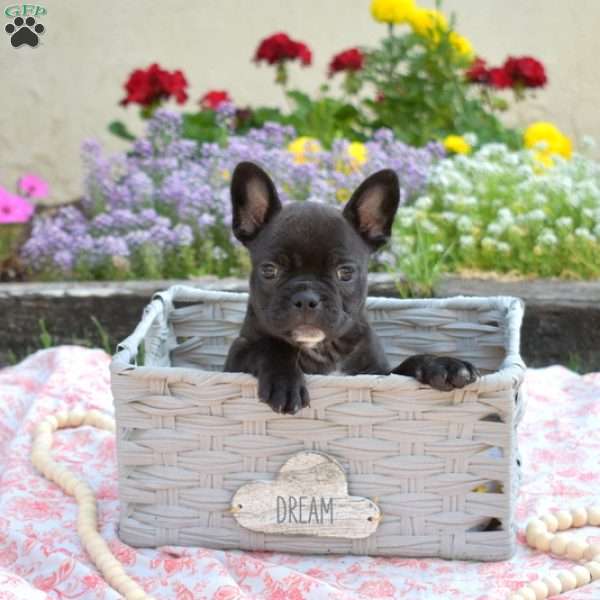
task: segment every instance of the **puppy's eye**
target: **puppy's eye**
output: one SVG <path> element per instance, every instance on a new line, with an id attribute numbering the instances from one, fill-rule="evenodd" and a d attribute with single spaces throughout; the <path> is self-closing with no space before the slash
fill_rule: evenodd
<path id="1" fill-rule="evenodd" d="M 349 281 L 353 278 L 355 271 L 354 267 L 350 265 L 342 265 L 337 268 L 337 275 L 340 280 L 345 282 Z"/>
<path id="2" fill-rule="evenodd" d="M 262 276 L 266 279 L 273 279 L 277 276 L 279 271 L 277 266 L 272 263 L 266 263 L 260 266 L 260 271 Z"/>

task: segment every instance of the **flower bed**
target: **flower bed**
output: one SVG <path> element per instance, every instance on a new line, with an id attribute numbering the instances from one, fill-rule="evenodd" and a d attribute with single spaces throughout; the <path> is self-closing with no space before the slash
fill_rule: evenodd
<path id="1" fill-rule="evenodd" d="M 508 106 L 508 90 L 516 101 L 546 85 L 548 78 L 543 64 L 531 56 L 509 57 L 499 66 L 488 65 L 442 12 L 419 7 L 413 0 L 372 0 L 371 16 L 388 28 L 377 47 L 353 47 L 339 52 L 329 61 L 327 77 L 343 79 L 337 95 L 325 84 L 316 98 L 287 87 L 291 65 L 311 66 L 313 53 L 308 44 L 281 32 L 263 38 L 256 48 L 253 61 L 275 68 L 275 80 L 290 102 L 290 110 L 236 105 L 227 90 L 209 90 L 199 99 L 199 112 L 177 113 L 160 108 L 171 99 L 181 106 L 188 102 L 187 79 L 181 70 L 170 71 L 154 63 L 146 69 L 136 69 L 126 82 L 122 105 L 138 105 L 147 130 L 138 139 L 115 121 L 110 130 L 132 141 L 129 152 L 107 157 L 96 142 L 84 143 L 85 195 L 78 204 L 35 215 L 31 224 L 14 224 L 15 215 L 31 218 L 30 191 L 22 190 L 23 199 L 0 189 L 0 279 L 3 254 L 13 253 L 29 228 L 32 234 L 18 253 L 30 278 L 50 280 L 182 278 L 211 274 L 222 276 L 245 274 L 248 266 L 230 234 L 229 177 L 238 160 L 256 160 L 274 177 L 284 201 L 314 201 L 342 205 L 365 176 L 381 168 L 393 168 L 400 177 L 403 203 L 394 230 L 393 244 L 377 256 L 374 269 L 403 272 L 415 285 L 410 293 L 428 294 L 441 271 L 488 271 L 573 278 L 592 278 L 600 276 L 600 165 L 580 154 L 573 155 L 571 140 L 549 122 L 533 123 L 522 132 L 504 126 L 497 115 Z M 3 210 L 13 221 L 2 226 Z"/>
<path id="2" fill-rule="evenodd" d="M 600 276 L 600 164 L 580 154 L 567 161 L 554 153 L 551 167 L 546 167 L 540 159 L 538 150 L 512 152 L 502 144 L 488 144 L 470 156 L 449 157 L 432 166 L 426 191 L 410 206 L 401 207 L 396 221 L 392 252 L 398 259 L 399 268 L 416 279 L 424 276 L 422 271 L 440 269 L 458 271 L 466 269 L 516 273 L 536 276 L 592 279 Z"/>
<path id="3" fill-rule="evenodd" d="M 295 131 L 290 127 L 271 123 L 244 136 L 231 136 L 223 146 L 182 139 L 181 115 L 159 110 L 148 123 L 146 137 L 137 140 L 128 154 L 105 156 L 96 142 L 84 143 L 83 156 L 86 171 L 85 194 L 80 207 L 71 206 L 60 209 L 56 214 L 36 219 L 30 238 L 23 247 L 22 256 L 36 277 L 44 279 L 111 279 L 183 277 L 205 273 L 226 275 L 243 271 L 242 255 L 232 242 L 230 226 L 229 178 L 234 167 L 240 160 L 254 160 L 264 165 L 274 178 L 285 202 L 311 200 L 336 204 L 345 201 L 368 173 L 383 168 L 394 168 L 403 183 L 403 199 L 408 200 L 420 191 L 425 183 L 429 166 L 444 153 L 441 146 L 434 143 L 418 150 L 401 143 L 387 130 L 378 131 L 372 141 L 358 146 L 345 140 L 337 140 L 331 150 L 307 146 L 302 140 L 294 146 Z"/>

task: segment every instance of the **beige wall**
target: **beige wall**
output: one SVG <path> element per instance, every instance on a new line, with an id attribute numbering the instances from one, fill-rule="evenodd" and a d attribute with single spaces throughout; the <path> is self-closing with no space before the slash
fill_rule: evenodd
<path id="1" fill-rule="evenodd" d="M 314 66 L 308 69 L 292 68 L 292 83 L 309 90 L 318 87 L 331 54 L 350 45 L 374 43 L 385 29 L 371 20 L 368 0 L 111 0 L 45 0 L 48 14 L 41 19 L 47 30 L 39 48 L 11 48 L 2 22 L 0 34 L 0 185 L 10 186 L 23 171 L 34 171 L 48 179 L 54 188 L 54 200 L 68 200 L 81 192 L 79 145 L 85 137 L 99 137 L 113 150 L 123 146 L 104 131 L 107 123 L 116 117 L 127 121 L 135 132 L 141 130 L 135 107 L 119 108 L 123 81 L 132 69 L 157 61 L 168 69 L 181 68 L 189 78 L 191 99 L 196 99 L 208 88 L 226 88 L 238 103 L 273 103 L 281 99 L 279 90 L 274 87 L 272 69 L 255 67 L 250 60 L 259 38 L 280 29 L 308 43 L 315 52 Z M 493 61 L 500 61 L 509 53 L 534 55 L 546 63 L 551 85 L 535 99 L 520 106 L 512 118 L 522 124 L 533 118 L 547 118 L 556 122 L 568 133 L 576 137 L 589 134 L 600 140 L 600 0 L 447 0 L 444 8 L 457 11 L 459 30 L 470 38 L 479 53 Z"/>

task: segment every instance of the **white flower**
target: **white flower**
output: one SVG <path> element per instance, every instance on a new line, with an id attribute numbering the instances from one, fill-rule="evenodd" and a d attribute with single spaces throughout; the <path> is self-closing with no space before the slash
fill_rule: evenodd
<path id="1" fill-rule="evenodd" d="M 478 139 L 477 135 L 473 132 L 468 132 L 463 135 L 463 137 L 468 144 L 472 146 L 476 145 L 478 141 Z"/>
<path id="2" fill-rule="evenodd" d="M 561 217 L 556 220 L 556 225 L 560 228 L 570 229 L 573 225 L 573 221 L 571 217 L 566 216 L 562 217 Z"/>
<path id="3" fill-rule="evenodd" d="M 481 241 L 481 245 L 483 249 L 490 250 L 494 250 L 497 245 L 497 241 L 493 239 L 488 237 L 484 237 Z"/>
<path id="4" fill-rule="evenodd" d="M 473 226 L 472 220 L 467 216 L 463 215 L 457 219 L 457 229 L 460 231 L 464 231 L 466 232 L 471 230 Z"/>
<path id="5" fill-rule="evenodd" d="M 503 207 L 498 210 L 498 218 L 500 222 L 508 226 L 515 222 L 514 216 L 510 209 L 505 207 Z"/>
<path id="6" fill-rule="evenodd" d="M 598 223 L 594 228 L 593 233 L 594 231 L 595 236 L 600 240 L 600 223 Z"/>
<path id="7" fill-rule="evenodd" d="M 442 244 L 438 243 L 431 245 L 431 250 L 436 253 L 440 254 L 444 252 L 444 247 Z"/>
<path id="8" fill-rule="evenodd" d="M 597 144 L 596 140 L 592 137 L 588 135 L 584 135 L 581 140 L 583 150 L 590 153 L 596 150 L 597 146 Z"/>
<path id="9" fill-rule="evenodd" d="M 539 206 L 543 206 L 548 203 L 547 202 L 548 200 L 545 194 L 539 192 L 534 194 L 533 199 L 533 203 Z"/>
<path id="10" fill-rule="evenodd" d="M 430 209 L 433 205 L 433 200 L 428 196 L 422 196 L 417 199 L 415 203 L 415 207 L 422 210 L 426 210 Z"/>
<path id="11" fill-rule="evenodd" d="M 464 235 L 459 237 L 459 243 L 462 248 L 470 248 L 474 246 L 475 244 L 475 239 L 473 236 L 469 235 Z"/>
<path id="12" fill-rule="evenodd" d="M 419 221 L 419 226 L 426 232 L 431 234 L 435 234 L 439 232 L 439 228 L 432 222 L 429 220 L 425 218 L 423 218 L 423 219 Z"/>
<path id="13" fill-rule="evenodd" d="M 509 244 L 505 242 L 501 241 L 497 243 L 497 247 L 498 251 L 504 254 L 510 254 L 511 248 Z"/>
<path id="14" fill-rule="evenodd" d="M 579 227 L 575 229 L 574 234 L 579 237 L 586 240 L 591 241 L 595 241 L 594 237 L 588 229 L 584 227 Z"/>
<path id="15" fill-rule="evenodd" d="M 445 211 L 441 213 L 441 215 L 442 219 L 447 222 L 451 223 L 455 222 L 458 218 L 459 215 L 456 213 L 448 211 Z"/>
<path id="16" fill-rule="evenodd" d="M 535 209 L 525 214 L 524 216 L 526 221 L 541 221 L 545 220 L 546 216 L 545 212 L 541 209 Z"/>
<path id="17" fill-rule="evenodd" d="M 538 238 L 538 243 L 541 245 L 552 246 L 558 244 L 558 239 L 554 232 L 549 229 L 543 229 Z"/>
<path id="18" fill-rule="evenodd" d="M 495 237 L 498 237 L 504 232 L 505 228 L 503 224 L 497 222 L 493 222 L 488 225 L 487 230 L 488 234 L 489 234 Z"/>

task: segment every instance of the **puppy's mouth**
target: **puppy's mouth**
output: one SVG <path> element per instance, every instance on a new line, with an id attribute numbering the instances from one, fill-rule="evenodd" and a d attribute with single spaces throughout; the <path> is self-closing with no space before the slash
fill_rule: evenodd
<path id="1" fill-rule="evenodd" d="M 306 325 L 302 325 L 292 330 L 291 336 L 294 342 L 303 346 L 312 347 L 323 341 L 326 336 L 322 329 L 312 326 Z"/>

